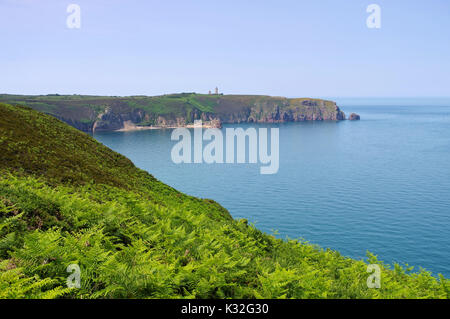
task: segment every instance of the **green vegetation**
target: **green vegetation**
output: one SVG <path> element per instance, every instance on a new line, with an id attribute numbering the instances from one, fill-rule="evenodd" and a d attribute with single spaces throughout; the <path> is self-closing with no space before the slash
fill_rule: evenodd
<path id="1" fill-rule="evenodd" d="M 24 105 L 45 113 L 69 120 L 89 122 L 93 123 L 99 114 L 103 113 L 108 108 L 113 111 L 126 113 L 138 109 L 144 111 L 152 116 L 165 115 L 171 118 L 182 117 L 196 109 L 201 112 L 213 112 L 219 96 L 208 96 L 205 103 L 196 99 L 203 95 L 192 93 L 181 93 L 151 97 L 145 96 L 116 97 L 104 96 L 62 95 L 52 94 L 54 95 L 36 96 L 14 95 L 0 94 L 0 102 L 12 104 Z"/>
<path id="2" fill-rule="evenodd" d="M 126 158 L 110 150 L 87 135 L 50 116 L 25 107 L 0 104 L 0 298 L 352 298 L 449 298 L 449 281 L 441 276 L 438 280 L 423 270 L 415 274 L 397 265 L 392 268 L 377 261 L 375 256 L 369 255 L 368 263 L 379 263 L 382 269 L 381 289 L 367 289 L 367 263 L 347 258 L 332 250 L 324 250 L 302 241 L 279 239 L 261 232 L 243 220 L 233 220 L 225 209 L 213 201 L 187 196 L 160 182 L 147 173 L 138 169 Z M 70 264 L 78 264 L 81 269 L 81 288 L 66 288 L 67 268 Z"/>

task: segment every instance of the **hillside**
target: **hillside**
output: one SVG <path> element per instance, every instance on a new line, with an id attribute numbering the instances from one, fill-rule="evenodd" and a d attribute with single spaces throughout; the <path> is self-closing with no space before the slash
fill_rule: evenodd
<path id="1" fill-rule="evenodd" d="M 316 120 L 345 120 L 345 115 L 334 102 L 325 100 L 304 98 L 290 99 L 282 97 L 277 97 L 250 95 L 211 95 L 191 93 L 180 93 L 153 97 L 143 96 L 117 97 L 70 95 L 27 96 L 23 95 L 0 95 L 0 102 L 14 104 L 25 105 L 42 112 L 50 114 L 79 129 L 86 132 L 119 130 L 125 127 L 143 127 L 148 126 L 167 127 L 182 126 L 193 123 L 197 119 L 202 119 L 207 125 L 218 127 L 223 123 L 260 122 L 286 122 Z"/>
<path id="2" fill-rule="evenodd" d="M 112 151 L 89 136 L 50 116 L 26 107 L 18 107 L 0 103 L 0 298 L 295 298 L 449 298 L 449 280 L 443 278 L 437 279 L 424 270 L 414 274 L 400 266 L 388 267 L 369 254 L 368 262 L 382 265 L 381 289 L 367 289 L 367 263 L 342 256 L 336 251 L 322 249 L 302 241 L 282 240 L 261 232 L 243 220 L 234 220 L 226 210 L 214 201 L 187 196 L 160 182 L 147 173 L 137 168 L 125 157 Z M 67 267 L 72 264 L 80 265 L 81 272 L 81 288 L 66 289 Z"/>

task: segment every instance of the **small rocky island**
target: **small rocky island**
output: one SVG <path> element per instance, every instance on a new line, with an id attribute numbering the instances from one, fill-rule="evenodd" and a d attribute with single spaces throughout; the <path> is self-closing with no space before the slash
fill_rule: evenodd
<path id="1" fill-rule="evenodd" d="M 349 120 L 353 121 L 358 120 L 360 120 L 360 115 L 359 115 L 355 113 L 351 113 L 348 119 Z"/>

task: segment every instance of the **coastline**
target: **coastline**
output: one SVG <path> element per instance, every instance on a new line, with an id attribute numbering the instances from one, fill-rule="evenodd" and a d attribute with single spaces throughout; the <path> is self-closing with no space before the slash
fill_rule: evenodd
<path id="1" fill-rule="evenodd" d="M 116 130 L 113 131 L 118 132 L 127 132 L 131 131 L 148 130 L 173 129 L 180 128 L 194 128 L 198 127 L 194 124 L 189 124 L 182 126 L 138 126 L 133 123 L 130 121 L 124 121 L 124 127 L 120 129 Z M 213 124 L 209 122 L 205 122 L 207 123 L 202 123 L 202 128 L 221 128 L 221 125 Z"/>

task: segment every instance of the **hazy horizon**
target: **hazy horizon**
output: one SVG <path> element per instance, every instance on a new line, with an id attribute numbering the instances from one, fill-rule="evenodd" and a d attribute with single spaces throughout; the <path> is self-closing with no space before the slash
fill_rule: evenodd
<path id="1" fill-rule="evenodd" d="M 219 94 L 228 95 L 253 95 L 270 96 L 277 97 L 277 96 L 289 98 L 304 98 L 331 99 L 450 99 L 450 95 L 446 96 L 312 96 L 308 95 L 304 96 L 296 95 L 285 96 L 273 94 L 255 93 L 247 92 L 249 93 L 222 92 Z M 18 93 L 0 92 L 0 95 L 13 95 L 36 96 L 46 96 L 50 95 L 71 96 L 95 96 L 118 97 L 149 96 L 147 97 L 156 96 L 160 96 L 165 95 L 187 93 L 204 94 L 206 95 L 210 93 L 206 92 L 202 92 L 190 91 L 185 90 L 178 92 L 170 92 L 158 93 L 150 95 L 144 94 L 135 94 L 121 95 L 93 93 L 86 94 L 82 93 L 60 93 L 56 92 L 46 93 Z"/>

